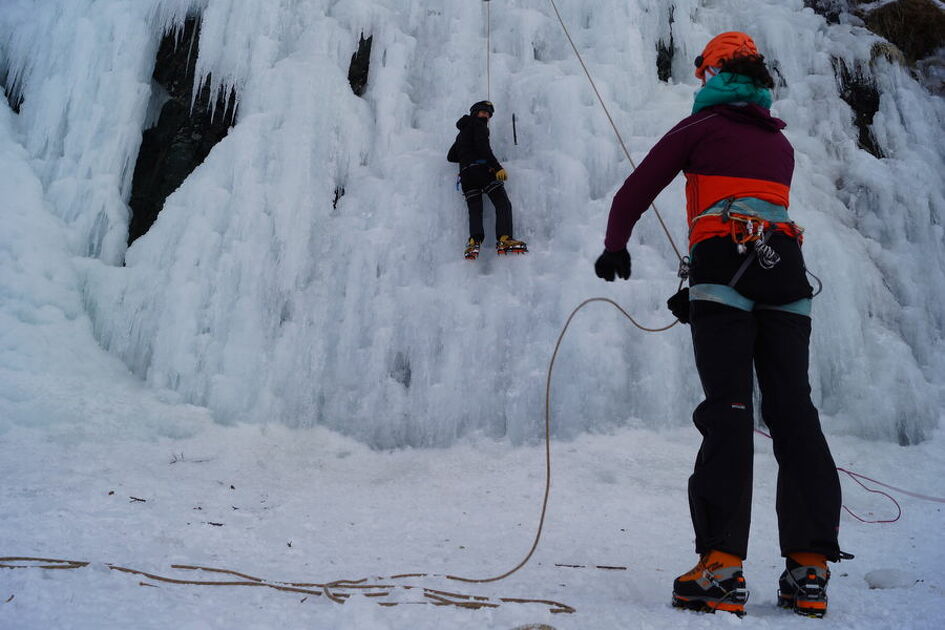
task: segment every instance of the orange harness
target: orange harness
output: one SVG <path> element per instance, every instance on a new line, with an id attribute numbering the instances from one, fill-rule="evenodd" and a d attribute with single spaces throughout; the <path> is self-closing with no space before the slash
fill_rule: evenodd
<path id="1" fill-rule="evenodd" d="M 729 211 L 727 207 L 722 213 L 701 214 L 693 218 L 690 229 L 690 242 L 692 247 L 699 242 L 708 238 L 720 236 L 729 236 L 738 247 L 739 251 L 743 252 L 748 244 L 761 238 L 763 234 L 769 231 L 779 232 L 796 239 L 802 245 L 804 229 L 800 226 L 793 222 L 776 222 L 768 221 L 757 216 Z"/>

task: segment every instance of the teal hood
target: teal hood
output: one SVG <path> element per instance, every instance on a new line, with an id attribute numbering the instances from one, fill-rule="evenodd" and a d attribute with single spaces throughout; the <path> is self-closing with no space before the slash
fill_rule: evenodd
<path id="1" fill-rule="evenodd" d="M 723 72 L 708 81 L 704 87 L 696 93 L 694 106 L 692 112 L 694 114 L 710 106 L 729 103 L 754 103 L 768 110 L 772 103 L 770 89 L 757 87 L 749 77 L 737 74 Z"/>

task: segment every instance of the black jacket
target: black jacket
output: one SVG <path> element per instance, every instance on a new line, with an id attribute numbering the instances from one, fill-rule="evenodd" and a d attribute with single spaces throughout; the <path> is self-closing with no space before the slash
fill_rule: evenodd
<path id="1" fill-rule="evenodd" d="M 458 162 L 461 170 L 480 160 L 484 160 L 486 165 L 495 172 L 503 168 L 492 152 L 489 141 L 489 130 L 486 119 L 465 115 L 456 122 L 456 127 L 460 130 L 453 145 L 449 150 L 447 160 L 451 162 Z"/>

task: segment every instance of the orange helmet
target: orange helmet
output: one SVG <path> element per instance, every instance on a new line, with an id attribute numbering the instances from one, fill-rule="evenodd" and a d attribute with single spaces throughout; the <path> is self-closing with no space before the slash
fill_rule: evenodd
<path id="1" fill-rule="evenodd" d="M 714 37 L 705 47 L 702 54 L 695 58 L 695 77 L 705 80 L 705 73 L 707 68 L 719 66 L 722 61 L 737 57 L 759 55 L 756 45 L 750 36 L 741 32 L 725 32 Z"/>

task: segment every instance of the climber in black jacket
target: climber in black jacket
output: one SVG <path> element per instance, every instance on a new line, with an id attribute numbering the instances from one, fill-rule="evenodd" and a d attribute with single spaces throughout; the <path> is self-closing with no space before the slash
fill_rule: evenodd
<path id="1" fill-rule="evenodd" d="M 459 164 L 460 184 L 468 205 L 470 234 L 465 251 L 465 257 L 473 261 L 478 257 L 480 246 L 484 239 L 482 195 L 487 193 L 496 210 L 496 249 L 498 254 L 527 252 L 526 244 L 513 238 L 511 203 L 504 189 L 507 173 L 490 148 L 488 122 L 495 110 L 490 101 L 480 101 L 471 106 L 469 115 L 465 115 L 457 121 L 456 127 L 460 130 L 447 156 L 448 161 Z"/>

